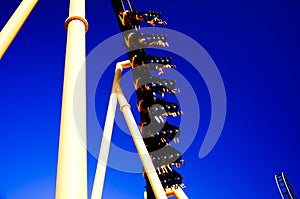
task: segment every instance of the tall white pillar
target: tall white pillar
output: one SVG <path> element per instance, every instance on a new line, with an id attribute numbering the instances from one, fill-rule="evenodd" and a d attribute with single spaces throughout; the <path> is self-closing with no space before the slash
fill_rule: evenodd
<path id="1" fill-rule="evenodd" d="M 67 36 L 64 79 L 60 132 L 56 187 L 56 199 L 87 199 L 87 161 L 86 138 L 86 65 L 85 67 L 86 51 L 85 34 L 87 30 L 87 23 L 85 19 L 85 0 L 70 0 L 69 18 L 66 20 Z"/>

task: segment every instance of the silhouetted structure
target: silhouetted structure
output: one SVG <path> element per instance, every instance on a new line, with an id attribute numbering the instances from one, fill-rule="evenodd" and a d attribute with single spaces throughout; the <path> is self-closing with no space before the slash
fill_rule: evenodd
<path id="1" fill-rule="evenodd" d="M 282 197 L 282 199 L 298 199 L 298 198 L 295 192 L 286 175 L 282 172 L 281 174 L 275 175 L 275 179 L 280 193 Z"/>

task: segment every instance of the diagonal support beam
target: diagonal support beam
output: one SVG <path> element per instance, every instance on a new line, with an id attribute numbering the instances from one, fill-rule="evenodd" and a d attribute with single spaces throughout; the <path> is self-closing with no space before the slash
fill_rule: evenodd
<path id="1" fill-rule="evenodd" d="M 120 104 L 121 110 L 124 116 L 134 142 L 141 160 L 144 168 L 144 170 L 148 178 L 150 183 L 156 199 L 167 199 L 167 197 L 164 189 L 157 174 L 154 166 L 151 159 L 148 151 L 146 147 L 141 134 L 135 120 L 131 111 L 130 105 L 128 103 L 120 87 L 119 87 L 117 91 L 117 96 L 119 104 Z"/>
<path id="2" fill-rule="evenodd" d="M 110 100 L 108 108 L 104 130 L 101 145 L 96 173 L 92 193 L 92 199 L 101 199 L 102 195 L 107 163 L 108 158 L 111 139 L 116 108 L 116 98 L 117 98 L 129 129 L 143 165 L 146 175 L 147 175 L 153 189 L 155 195 L 157 199 L 167 199 L 165 191 L 163 188 L 150 157 L 150 156 L 145 145 L 141 134 L 131 111 L 130 105 L 128 103 L 125 97 L 119 84 L 119 82 L 122 73 L 122 69 L 130 66 L 130 61 L 125 61 L 117 64 L 115 74 L 114 83 Z"/>
<path id="3" fill-rule="evenodd" d="M 113 127 L 115 118 L 117 103 L 117 97 L 115 91 L 116 86 L 119 82 L 122 74 L 122 71 L 123 67 L 127 67 L 129 65 L 130 67 L 130 61 L 125 61 L 117 64 L 113 84 L 113 86 L 110 97 L 107 112 L 102 139 L 101 144 L 96 171 L 94 182 L 93 186 L 91 199 L 101 199 L 102 197 L 104 182 L 105 178 L 108 159 L 110 147 L 112 136 Z"/>
<path id="4" fill-rule="evenodd" d="M 24 23 L 32 11 L 38 1 L 39 0 L 23 0 L 13 14 L 4 27 L 0 33 L 0 61 L 1 59 L 12 42 Z"/>

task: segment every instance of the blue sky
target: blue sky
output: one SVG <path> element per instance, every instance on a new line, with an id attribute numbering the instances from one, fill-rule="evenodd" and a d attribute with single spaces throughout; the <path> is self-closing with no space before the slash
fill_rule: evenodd
<path id="1" fill-rule="evenodd" d="M 201 107 L 201 118 L 199 130 L 194 141 L 183 156 L 187 163 L 180 171 L 187 186 L 186 192 L 191 198 L 272 199 L 280 198 L 274 179 L 274 175 L 284 170 L 295 188 L 296 193 L 300 194 L 300 138 L 299 134 L 300 108 L 300 73 L 299 46 L 300 0 L 269 0 L 221 1 L 217 0 L 207 1 L 165 1 L 153 0 L 148 2 L 132 0 L 132 4 L 139 10 L 154 10 L 161 11 L 170 28 L 188 35 L 202 45 L 214 60 L 223 78 L 227 96 L 227 114 L 224 128 L 219 141 L 211 153 L 203 159 L 199 159 L 198 152 L 209 124 L 210 114 L 210 104 L 208 92 L 200 75 L 195 74 L 185 61 L 177 56 L 178 71 L 185 75 L 195 90 Z M 0 88 L 1 92 L 0 105 L 0 136 L 0 195 L 1 199 L 54 198 L 63 75 L 66 34 L 63 21 L 68 17 L 68 1 L 49 1 L 41 0 L 36 7 L 3 58 L 0 62 Z M 87 1 L 87 19 L 91 28 L 87 34 L 87 54 L 101 42 L 119 32 L 118 26 L 109 1 Z M 124 173 L 113 169 L 108 169 L 103 198 L 141 198 L 144 190 L 144 180 L 141 174 Z M 113 65 L 106 70 L 106 76 L 100 81 L 96 107 L 98 117 L 102 126 L 110 88 L 102 83 L 112 82 Z M 0 0 L 0 29 L 21 1 L 12 0 Z M 121 147 L 134 152 L 134 148 L 129 136 L 116 127 L 113 141 Z M 88 179 L 90 192 L 97 159 L 88 154 Z M 193 115 L 183 115 L 189 118 L 193 121 Z"/>

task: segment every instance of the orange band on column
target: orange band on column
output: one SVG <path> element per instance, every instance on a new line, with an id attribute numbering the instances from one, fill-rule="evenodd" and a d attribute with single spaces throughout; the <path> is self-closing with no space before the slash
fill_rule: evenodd
<path id="1" fill-rule="evenodd" d="M 73 17 L 68 17 L 65 22 L 65 29 L 68 30 L 68 26 L 70 22 L 74 20 L 78 20 L 82 22 L 83 22 L 83 23 L 85 26 L 85 32 L 89 31 L 88 30 L 88 24 L 87 20 L 79 16 L 71 16 Z"/>

